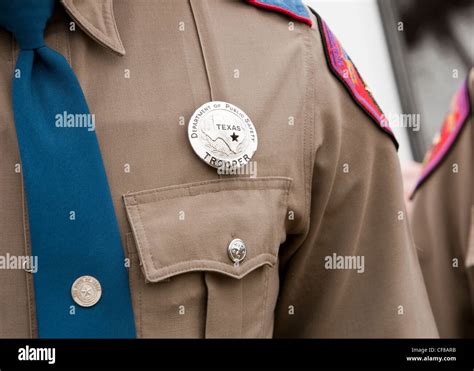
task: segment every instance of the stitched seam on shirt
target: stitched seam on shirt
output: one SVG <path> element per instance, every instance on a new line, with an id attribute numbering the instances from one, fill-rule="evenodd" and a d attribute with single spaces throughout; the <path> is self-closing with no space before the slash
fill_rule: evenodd
<path id="1" fill-rule="evenodd" d="M 208 83 L 210 98 L 212 102 L 214 100 L 213 85 L 211 81 L 211 77 L 208 65 L 209 65 L 205 55 L 205 49 L 203 43 L 203 37 L 202 35 L 203 31 L 199 28 L 197 17 L 195 13 L 195 9 L 193 7 L 193 2 L 192 0 L 188 0 L 189 5 L 191 9 L 191 13 L 193 17 L 197 33 L 197 36 L 199 40 L 202 58 L 203 58 L 203 62 L 205 67 L 207 80 Z"/>
<path id="2" fill-rule="evenodd" d="M 182 260 L 176 263 L 165 265 L 161 268 L 156 267 L 154 260 L 158 259 L 153 259 L 152 264 L 157 271 L 162 270 L 166 270 L 168 273 L 164 275 L 165 276 L 174 275 L 197 269 L 202 270 L 214 271 L 227 273 L 231 275 L 235 278 L 241 278 L 262 265 L 269 264 L 274 265 L 273 261 L 277 257 L 270 253 L 261 253 L 246 262 L 246 268 L 241 270 L 239 274 L 233 273 L 232 266 L 222 262 L 214 260 L 202 259 L 198 259 Z M 164 276 L 163 275 L 158 273 L 149 274 L 151 278 Z M 262 260 L 257 266 L 252 266 L 250 263 L 256 260 Z M 177 265 L 184 265 L 185 263 L 188 267 L 179 269 L 173 268 Z M 202 268 L 206 263 L 217 267 L 210 267 Z M 265 259 L 272 258 L 269 260 Z"/>
<path id="3" fill-rule="evenodd" d="M 305 94 L 305 100 L 304 104 L 305 110 L 303 148 L 303 171 L 305 208 L 303 218 L 303 230 L 309 230 L 309 223 L 311 204 L 311 198 L 312 168 L 311 164 L 313 144 L 314 139 L 313 134 L 314 130 L 312 127 L 314 124 L 311 119 L 313 115 L 313 109 L 309 108 L 314 106 L 314 99 L 311 99 L 314 88 L 314 75 L 313 66 L 316 65 L 311 63 L 311 52 L 313 51 L 310 38 L 312 29 L 308 30 L 306 29 L 304 40 L 305 47 L 303 48 L 305 68 L 307 75 L 306 79 L 307 83 Z M 308 127 L 311 129 L 308 135 Z M 308 137 L 310 141 L 308 146 Z"/>
<path id="4" fill-rule="evenodd" d="M 141 235 L 142 232 L 147 240 L 146 232 L 143 225 L 141 220 L 140 213 L 138 207 L 138 205 L 134 205 L 133 209 L 129 213 L 131 221 L 133 233 L 136 239 L 137 244 L 137 248 L 139 251 L 141 257 L 144 252 L 143 250 L 146 249 L 151 259 L 152 259 L 150 248 L 148 246 L 148 241 L 146 240 L 147 246 L 143 246 Z M 147 265 L 144 263 L 142 264 L 145 276 L 148 276 L 148 270 Z M 141 231 L 136 230 L 141 227 Z M 153 259 L 152 262 L 153 264 Z"/>
<path id="5" fill-rule="evenodd" d="M 24 241 L 24 250 L 27 256 L 32 255 L 32 251 L 30 237 L 30 232 L 28 218 L 26 201 L 25 196 L 23 175 L 21 175 L 21 185 L 23 225 Z M 33 274 L 25 271 L 26 277 L 26 283 L 28 304 L 29 322 L 30 337 L 34 338 L 37 332 L 37 327 L 35 322 L 33 304 L 34 300 L 32 283 L 33 285 L 33 278 L 29 275 Z"/>
<path id="6" fill-rule="evenodd" d="M 135 268 L 136 277 L 136 285 L 138 297 L 138 301 L 139 323 L 139 337 L 143 337 L 143 315 L 142 286 L 142 282 L 139 282 L 140 276 L 140 266 L 139 266 Z M 136 264 L 140 264 L 139 256 L 137 254 L 136 259 Z"/>
<path id="7" fill-rule="evenodd" d="M 36 317 L 34 308 L 33 277 L 29 276 L 32 274 L 25 271 L 26 277 L 26 282 L 29 327 L 30 338 L 36 337 L 37 331 Z M 20 189 L 22 204 L 23 238 L 23 247 L 26 255 L 32 255 L 32 252 L 30 240 L 30 234 L 25 193 L 23 174 L 21 170 L 20 179 L 21 185 L 20 183 L 21 191 Z M 12 34 L 10 37 L 11 54 L 11 58 L 7 61 L 11 63 L 12 76 L 17 65 L 13 62 L 16 52 L 16 47 Z M 21 157 L 20 160 L 20 168 L 22 169 Z M 14 125 L 14 120 L 12 120 Z"/>
<path id="8" fill-rule="evenodd" d="M 269 176 L 271 177 L 251 178 L 235 178 L 219 179 L 205 180 L 203 181 L 184 184 L 181 184 L 152 189 L 129 193 L 124 195 L 124 197 L 133 196 L 138 196 L 146 194 L 156 193 L 188 188 L 192 188 L 206 185 L 219 184 L 226 184 L 237 183 L 241 182 L 247 184 L 263 182 L 276 182 L 283 183 L 292 182 L 292 178 L 275 176 Z M 279 186 L 278 188 L 285 188 L 285 186 Z"/>
<path id="9" fill-rule="evenodd" d="M 259 187 L 257 188 L 247 189 L 243 190 L 239 189 L 227 190 L 218 190 L 210 192 L 209 191 L 205 191 L 195 194 L 179 195 L 172 197 L 163 197 L 152 201 L 144 202 L 137 202 L 135 198 L 134 197 L 134 202 L 135 200 L 137 206 L 140 205 L 145 205 L 162 202 L 162 201 L 171 200 L 178 198 L 181 198 L 194 197 L 202 195 L 222 193 L 227 192 L 244 191 L 248 192 L 263 191 L 274 189 L 272 190 L 278 190 L 278 188 L 271 188 Z"/>
<path id="10" fill-rule="evenodd" d="M 71 12 L 71 16 L 72 15 L 76 18 L 78 22 L 82 23 L 85 26 L 82 28 L 85 33 L 90 35 L 93 38 L 97 40 L 105 46 L 111 48 L 118 53 L 117 49 L 121 49 L 120 45 L 116 45 L 115 43 L 109 41 L 105 36 L 106 35 L 86 19 L 75 5 L 72 9 L 67 8 L 67 10 Z M 93 31 L 89 30 L 92 29 Z M 123 46 L 122 49 L 123 52 Z"/>
<path id="11" fill-rule="evenodd" d="M 146 243 L 146 247 L 144 247 L 147 251 L 149 257 L 152 263 L 154 269 L 157 270 L 153 255 L 151 254 L 151 250 L 150 245 L 148 239 L 148 235 L 145 229 L 144 225 L 142 221 L 140 209 L 140 205 L 136 205 L 137 209 L 137 214 L 139 221 L 141 227 L 143 231 L 144 237 Z M 142 265 L 145 267 L 145 264 Z"/>
<path id="12" fill-rule="evenodd" d="M 224 263 L 213 260 L 195 260 L 197 259 L 183 261 L 165 266 L 161 269 L 157 269 L 154 261 L 152 258 L 152 263 L 156 270 L 167 270 L 166 274 L 155 273 L 149 274 L 150 279 L 159 278 L 166 278 L 184 273 L 195 271 L 208 271 L 217 272 L 222 274 L 226 273 L 232 277 L 238 279 L 242 278 L 251 272 L 265 265 L 275 266 L 274 260 L 277 258 L 272 254 L 266 253 L 262 253 L 247 262 L 248 267 L 239 274 L 235 274 L 231 271 L 231 267 Z M 187 264 L 186 268 L 177 269 L 173 267 L 179 264 Z M 250 263 L 255 260 L 262 260 L 256 265 L 251 265 Z M 202 267 L 206 264 L 210 264 L 218 267 Z"/>
<path id="13" fill-rule="evenodd" d="M 138 332 L 137 337 L 143 337 L 142 317 L 142 299 L 141 286 L 139 282 L 139 258 L 137 253 L 132 251 L 134 246 L 133 243 L 133 233 L 126 233 L 127 258 L 128 256 L 130 266 L 129 269 L 129 275 L 131 283 L 131 288 L 132 302 L 133 300 L 133 292 L 136 292 L 137 296 L 137 312 Z M 134 266 L 138 264 L 138 268 Z"/>
<path id="14" fill-rule="evenodd" d="M 262 310 L 262 318 L 261 337 L 263 338 L 265 335 L 265 326 L 266 320 L 265 322 L 266 316 L 265 317 L 267 301 L 268 291 L 267 293 L 268 287 L 268 277 L 269 269 L 271 268 L 265 267 L 264 268 L 264 277 L 265 282 L 264 287 L 264 294 Z"/>
<path id="15" fill-rule="evenodd" d="M 117 23 L 116 25 L 114 10 L 113 5 L 113 1 L 110 1 L 109 4 L 109 12 L 108 16 L 111 18 L 107 20 L 111 23 L 118 41 L 120 48 L 121 46 L 122 51 L 125 51 L 125 49 L 122 41 L 120 37 L 120 34 L 118 30 Z"/>
<path id="16" fill-rule="evenodd" d="M 250 188 L 238 188 L 226 189 L 210 190 L 206 188 L 197 191 L 193 194 L 189 194 L 189 191 L 197 186 L 202 185 L 206 185 L 206 183 L 200 184 L 193 184 L 189 186 L 184 186 L 180 188 L 168 189 L 159 189 L 147 191 L 143 191 L 143 193 L 125 195 L 126 198 L 133 198 L 134 205 L 142 205 L 160 202 L 164 200 L 171 200 L 177 198 L 192 197 L 204 194 L 212 194 L 224 192 L 243 191 L 250 191 L 273 190 L 281 190 L 286 191 L 283 193 L 289 193 L 289 189 L 292 181 L 288 178 L 287 184 L 278 186 L 266 187 L 262 185 Z M 157 195 L 164 192 L 174 190 L 184 190 L 188 191 L 188 194 L 179 194 L 172 196 L 165 196 L 159 197 L 149 201 L 144 201 L 138 202 L 137 197 L 145 195 Z"/>

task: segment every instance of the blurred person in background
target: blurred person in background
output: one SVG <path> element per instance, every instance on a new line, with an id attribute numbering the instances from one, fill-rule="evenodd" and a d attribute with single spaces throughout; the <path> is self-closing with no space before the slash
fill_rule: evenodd
<path id="1" fill-rule="evenodd" d="M 453 98 L 449 112 L 444 121 L 440 132 L 435 138 L 431 148 L 426 154 L 421 174 L 412 197 L 413 201 L 412 228 L 428 293 L 441 338 L 474 337 L 474 186 L 473 177 L 474 157 L 473 144 L 474 136 L 472 111 L 474 88 L 474 69 L 471 69 L 468 77 Z"/>

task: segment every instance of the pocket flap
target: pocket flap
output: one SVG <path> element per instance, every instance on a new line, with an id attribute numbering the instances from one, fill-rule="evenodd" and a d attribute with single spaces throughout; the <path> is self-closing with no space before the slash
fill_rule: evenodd
<path id="1" fill-rule="evenodd" d="M 236 278 L 241 278 L 253 270 L 265 264 L 272 265 L 277 263 L 279 245 L 286 239 L 286 225 L 287 201 L 291 179 L 279 177 L 267 177 L 263 178 L 235 178 L 194 183 L 126 194 L 123 199 L 146 281 L 157 282 L 176 275 L 192 271 L 215 271 Z M 247 256 L 238 264 L 234 264 L 228 253 L 228 245 L 234 239 L 241 239 L 245 244 Z"/>

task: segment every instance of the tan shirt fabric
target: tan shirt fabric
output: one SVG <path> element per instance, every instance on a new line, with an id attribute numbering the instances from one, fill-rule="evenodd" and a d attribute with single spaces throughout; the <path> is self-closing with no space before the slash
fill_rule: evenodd
<path id="1" fill-rule="evenodd" d="M 126 251 L 131 260 L 130 281 L 138 337 L 437 337 L 437 332 L 405 214 L 399 163 L 394 144 L 354 102 L 342 85 L 328 69 L 318 29 L 293 20 L 281 14 L 257 8 L 239 0 L 110 1 L 63 0 L 63 7 L 46 29 L 46 43 L 67 57 L 77 75 L 92 112 L 96 117 L 96 128 Z M 257 165 L 257 175 L 219 175 L 195 155 L 187 138 L 187 121 L 198 106 L 210 100 L 228 101 L 245 111 L 255 124 L 260 144 L 252 161 Z M 21 174 L 14 170 L 20 161 L 11 109 L 11 77 L 18 50 L 10 34 L 0 31 L 0 254 L 24 255 L 30 249 Z M 32 275 L 20 270 L 0 270 L 0 299 L 0 337 L 36 337 Z M 240 238 L 247 244 L 247 258 L 237 267 L 227 257 L 227 246 L 233 238 Z M 345 269 L 327 269 L 333 256 L 347 258 Z M 357 257 L 363 264 L 356 270 L 352 264 Z M 77 28 L 71 32 L 71 16 Z"/>
<path id="2" fill-rule="evenodd" d="M 474 141 L 473 119 L 471 114 L 453 147 L 438 169 L 430 177 L 415 193 L 412 220 L 413 232 L 431 304 L 441 337 L 474 337 L 474 209 L 473 205 L 474 193 L 473 175 L 474 163 L 473 145 Z M 469 76 L 469 85 L 472 113 L 474 90 L 474 69 Z"/>

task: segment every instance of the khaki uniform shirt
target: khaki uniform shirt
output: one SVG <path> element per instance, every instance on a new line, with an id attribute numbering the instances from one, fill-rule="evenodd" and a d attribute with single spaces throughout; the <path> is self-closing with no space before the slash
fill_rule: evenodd
<path id="1" fill-rule="evenodd" d="M 468 86 L 470 94 L 470 112 L 456 141 L 439 166 L 416 192 L 414 198 L 412 221 L 414 237 L 418 251 L 424 277 L 434 314 L 441 337 L 474 337 L 474 195 L 473 174 L 474 166 L 473 153 L 474 133 L 472 112 L 474 91 L 474 70 L 472 70 L 468 79 Z"/>
<path id="2" fill-rule="evenodd" d="M 64 0 L 46 30 L 46 43 L 66 57 L 77 75 L 96 122 L 96 129 L 126 252 L 131 262 L 128 272 L 138 337 L 436 337 L 437 333 L 405 214 L 399 162 L 393 141 L 362 111 L 328 67 L 316 18 L 313 27 L 273 11 L 260 9 L 241 0 L 95 1 Z M 187 121 L 199 106 L 214 99 L 229 102 L 244 110 L 254 122 L 260 143 L 252 160 L 258 165 L 256 174 L 220 175 L 196 156 L 188 140 Z M 30 253 L 27 214 L 19 165 L 20 161 L 11 106 L 11 80 L 18 49 L 10 34 L 0 29 L 0 254 L 23 255 Z M 33 274 L 17 269 L 0 269 L 0 337 L 36 337 Z M 236 267 L 228 257 L 227 248 L 233 238 L 241 238 L 247 246 L 247 257 Z"/>

